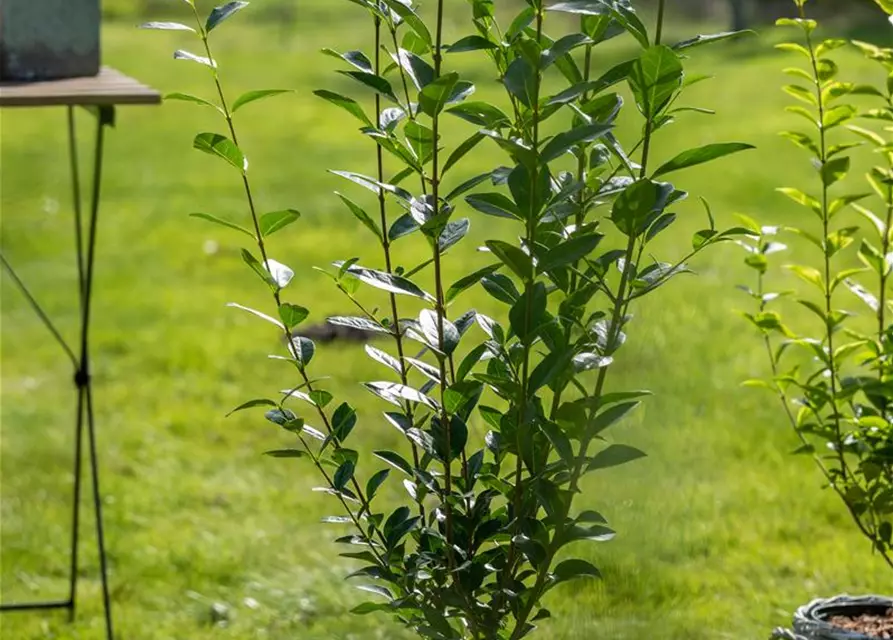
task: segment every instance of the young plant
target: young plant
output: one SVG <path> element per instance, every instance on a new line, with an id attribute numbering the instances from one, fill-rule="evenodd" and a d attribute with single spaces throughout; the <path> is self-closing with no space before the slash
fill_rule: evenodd
<path id="1" fill-rule="evenodd" d="M 316 346 L 300 332 L 308 309 L 286 300 L 285 289 L 295 274 L 268 254 L 269 235 L 299 218 L 295 211 L 257 215 L 244 152 L 238 145 L 233 113 L 247 103 L 278 92 L 256 90 L 228 104 L 210 44 L 211 31 L 247 3 L 231 1 L 191 27 L 153 22 L 146 27 L 196 31 L 204 54 L 179 51 L 174 56 L 208 66 L 218 95 L 214 101 L 178 93 L 170 97 L 214 106 L 228 134 L 201 133 L 193 146 L 232 164 L 244 186 L 251 229 L 204 215 L 250 236 L 257 246 L 242 252 L 245 262 L 270 290 L 276 316 L 240 307 L 275 326 L 284 338 L 296 380 L 277 396 L 252 400 L 236 408 L 266 407 L 266 419 L 293 433 L 297 446 L 270 455 L 305 459 L 315 467 L 342 513 L 325 520 L 350 530 L 337 540 L 355 550 L 342 554 L 363 564 L 351 577 L 364 579 L 361 588 L 381 598 L 356 607 L 356 614 L 384 610 L 425 638 L 520 639 L 551 614 L 542 604 L 548 590 L 567 580 L 600 575 L 591 562 L 571 556 L 576 541 L 606 541 L 615 535 L 599 512 L 573 508 L 584 475 L 639 459 L 646 454 L 628 445 L 607 443 L 603 433 L 637 407 L 647 390 L 608 390 L 608 374 L 626 342 L 633 305 L 688 269 L 690 258 L 744 230 L 719 231 L 705 202 L 709 224 L 665 262 L 653 258 L 656 237 L 675 224 L 674 209 L 688 194 L 662 179 L 672 173 L 750 148 L 742 143 L 713 144 L 685 151 L 656 165 L 655 134 L 695 109 L 678 104 L 688 80 L 682 63 L 690 48 L 734 35 L 701 36 L 669 46 L 662 43 L 664 2 L 653 35 L 626 0 L 575 0 L 546 7 L 541 0 L 528 0 L 506 29 L 500 27 L 493 0 L 432 0 L 433 23 L 427 23 L 408 0 L 348 0 L 368 14 L 369 52 L 324 50 L 346 66 L 338 72 L 374 97 L 319 90 L 314 93 L 346 113 L 345 122 L 358 126 L 357 153 L 369 153 L 374 175 L 339 169 L 332 171 L 368 199 L 338 193 L 340 201 L 379 248 L 375 254 L 336 262 L 327 275 L 358 312 L 327 321 L 379 334 L 393 346 L 367 345 L 364 351 L 389 374 L 362 386 L 386 403 L 383 419 L 402 434 L 403 449 L 362 451 L 347 447 L 357 422 L 382 422 L 338 400 L 314 377 Z M 501 234 L 483 243 L 490 262 L 449 284 L 443 263 L 467 235 L 471 221 L 456 215 L 462 207 L 502 219 Z M 505 93 L 498 104 L 471 99 L 476 87 L 449 66 L 455 57 L 471 54 L 487 61 Z M 595 49 L 606 40 L 626 33 L 639 45 L 638 55 L 609 69 L 597 69 Z M 624 102 L 616 88 L 628 84 L 642 125 L 624 147 L 613 126 Z M 461 293 L 478 286 L 500 306 L 498 318 L 456 309 Z M 465 156 L 502 150 L 505 164 L 473 177 L 458 173 Z M 444 17 L 468 7 L 471 33 L 445 39 Z M 413 240 L 425 249 L 427 258 L 413 267 L 402 267 L 396 248 Z M 407 494 L 396 507 L 378 496 L 383 482 L 399 478 Z M 372 307 L 357 290 L 364 285 L 382 292 L 382 305 Z M 447 139 L 460 120 L 475 126 L 463 140 Z M 575 24 L 571 32 L 554 38 L 546 34 L 554 15 L 556 26 Z"/>
<path id="2" fill-rule="evenodd" d="M 756 311 L 746 316 L 761 332 L 771 367 L 772 379 L 750 383 L 769 388 L 777 395 L 801 445 L 795 452 L 811 456 L 828 483 L 844 503 L 857 527 L 874 549 L 893 569 L 893 339 L 891 274 L 893 263 L 893 150 L 889 135 L 893 113 L 893 51 L 862 42 L 853 43 L 869 58 L 881 64 L 886 82 L 878 87 L 838 81 L 838 66 L 827 54 L 848 44 L 843 40 L 816 40 L 816 21 L 805 18 L 805 0 L 795 0 L 800 17 L 780 20 L 778 24 L 798 28 L 803 42 L 779 44 L 779 48 L 805 58 L 805 66 L 785 70 L 798 80 L 784 89 L 801 103 L 786 109 L 809 122 L 806 131 L 786 131 L 781 134 L 808 153 L 818 173 L 813 192 L 788 187 L 778 190 L 811 213 L 795 225 L 762 227 L 752 220 L 747 222 L 758 238 L 741 244 L 749 251 L 745 262 L 757 272 L 757 289 L 744 288 L 756 302 Z M 794 294 L 796 302 L 816 317 L 806 333 L 785 323 L 777 307 L 784 295 L 766 287 L 769 256 L 787 248 L 775 238 L 782 232 L 796 235 L 813 251 L 814 263 L 785 265 L 806 284 L 807 295 Z M 850 193 L 839 186 L 851 169 L 850 153 L 866 143 L 883 162 L 868 171 L 869 192 Z M 880 100 L 881 106 L 861 112 L 847 100 L 858 95 Z M 861 322 L 846 306 L 856 303 L 869 309 L 870 317 Z M 859 117 L 881 124 L 880 131 L 852 124 Z M 876 213 L 861 205 L 872 197 L 880 208 Z M 893 2 L 877 0 L 888 14 L 893 13 Z M 853 248 L 863 266 L 851 268 Z"/>

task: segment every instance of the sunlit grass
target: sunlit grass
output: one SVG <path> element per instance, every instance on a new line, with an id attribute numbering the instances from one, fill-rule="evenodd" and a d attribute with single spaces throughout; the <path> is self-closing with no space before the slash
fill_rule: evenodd
<path id="1" fill-rule="evenodd" d="M 118 128 L 109 138 L 99 254 L 94 338 L 97 407 L 115 613 L 121 639 L 226 638 L 314 639 L 402 637 L 386 619 L 344 613 L 360 596 L 340 579 L 352 569 L 328 541 L 336 532 L 317 522 L 337 507 L 310 488 L 318 483 L 307 466 L 260 456 L 286 440 L 253 413 L 222 417 L 235 404 L 289 386 L 285 369 L 264 357 L 280 347 L 263 322 L 224 307 L 229 300 L 264 308 L 268 301 L 238 257 L 240 237 L 185 216 L 198 210 L 234 219 L 245 215 L 239 184 L 227 167 L 189 149 L 193 133 L 219 128 L 210 111 L 171 102 L 162 108 L 120 108 Z M 705 640 L 763 638 L 799 604 L 818 594 L 889 590 L 890 576 L 847 525 L 844 510 L 821 486 L 808 460 L 786 455 L 795 445 L 771 399 L 741 387 L 740 380 L 765 372 L 757 341 L 734 311 L 747 303 L 733 287 L 749 278 L 731 245 L 693 264 L 699 276 L 679 279 L 636 311 L 629 341 L 610 383 L 614 388 L 650 388 L 656 397 L 610 436 L 648 451 L 649 459 L 587 478 L 580 504 L 602 510 L 620 534 L 612 543 L 575 549 L 603 569 L 604 581 L 557 588 L 548 598 L 554 617 L 540 638 Z M 370 170 L 371 147 L 309 90 L 340 87 L 333 61 L 317 53 L 322 45 L 345 49 L 367 46 L 363 21 L 317 2 L 308 8 L 326 27 L 296 18 L 297 33 L 232 24 L 218 36 L 224 80 L 232 95 L 254 88 L 295 88 L 297 93 L 246 108 L 238 122 L 262 210 L 298 207 L 303 221 L 273 239 L 271 254 L 300 273 L 287 298 L 313 308 L 313 322 L 350 307 L 312 266 L 355 255 L 379 264 L 361 228 L 331 193 L 351 189 L 324 169 Z M 2 600 L 63 597 L 66 584 L 73 396 L 70 371 L 7 278 L 2 289 Z M 774 133 L 793 124 L 783 111 L 780 68 L 788 64 L 756 37 L 747 43 L 693 52 L 692 70 L 718 76 L 693 90 L 686 103 L 717 109 L 717 117 L 689 117 L 657 138 L 658 162 L 691 145 L 736 139 L 759 145 L 755 152 L 679 175 L 679 186 L 709 199 L 721 224 L 734 225 L 733 212 L 748 212 L 770 222 L 798 214 L 772 188 L 809 179 L 809 164 Z M 76 302 L 63 111 L 3 112 L 2 118 L 2 246 L 67 334 L 74 335 Z M 139 32 L 116 24 L 104 30 L 106 62 L 165 91 L 210 92 L 203 69 L 170 60 L 171 50 L 191 44 L 178 35 Z M 363 419 L 352 437 L 365 446 L 398 446 L 395 432 L 378 418 L 381 405 L 355 383 L 382 375 L 357 346 L 319 346 L 317 374 L 330 376 L 329 389 L 358 407 Z M 95 558 L 87 526 L 79 618 L 70 626 L 59 613 L 7 615 L 1 621 L 4 638 L 101 638 Z M 485 262 L 474 247 L 504 228 L 473 213 L 473 231 L 446 262 L 450 278 Z M 705 220 L 694 197 L 657 250 L 679 255 Z M 456 60 L 479 83 L 479 94 L 495 96 L 496 82 L 468 56 Z M 489 149 L 462 167 L 470 175 L 505 161 Z M 408 239 L 396 245 L 402 263 L 413 266 L 425 256 Z M 494 313 L 494 302 L 474 291 L 458 304 Z M 607 67 L 631 51 L 614 44 L 599 65 Z M 850 76 L 868 73 L 854 55 L 844 54 Z M 214 602 L 229 612 L 225 628 L 213 623 Z M 629 118 L 621 134 L 627 141 L 637 134 Z"/>

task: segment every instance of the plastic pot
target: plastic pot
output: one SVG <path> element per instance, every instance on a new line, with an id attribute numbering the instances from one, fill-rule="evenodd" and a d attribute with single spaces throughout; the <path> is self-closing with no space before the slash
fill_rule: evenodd
<path id="1" fill-rule="evenodd" d="M 778 629 L 773 633 L 773 638 L 788 640 L 879 640 L 879 638 L 840 629 L 829 624 L 827 620 L 836 616 L 856 617 L 865 614 L 882 615 L 893 606 L 893 598 L 881 596 L 864 596 L 856 597 L 843 595 L 828 599 L 817 599 L 795 611 L 793 622 L 793 631 Z"/>

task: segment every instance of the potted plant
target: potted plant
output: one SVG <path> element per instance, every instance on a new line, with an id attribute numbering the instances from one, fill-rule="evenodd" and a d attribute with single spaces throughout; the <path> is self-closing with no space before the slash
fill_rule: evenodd
<path id="1" fill-rule="evenodd" d="M 787 109 L 807 123 L 805 128 L 781 133 L 810 156 L 817 173 L 814 189 L 780 188 L 780 192 L 808 211 L 794 226 L 764 226 L 749 218 L 744 220 L 755 236 L 740 243 L 747 251 L 746 264 L 757 272 L 756 286 L 744 287 L 756 306 L 746 317 L 761 333 L 770 365 L 771 378 L 748 383 L 764 387 L 776 395 L 800 445 L 795 453 L 811 457 L 830 489 L 838 495 L 871 550 L 893 570 L 893 313 L 893 139 L 890 135 L 893 108 L 893 51 L 862 42 L 852 43 L 882 68 L 884 82 L 877 86 L 856 84 L 839 80 L 837 65 L 828 54 L 849 44 L 840 39 L 818 40 L 816 22 L 805 17 L 805 0 L 794 0 L 799 12 L 798 18 L 780 20 L 778 24 L 799 30 L 801 40 L 777 46 L 799 58 L 803 65 L 785 70 L 795 81 L 784 88 L 798 102 Z M 794 618 L 794 633 L 777 630 L 776 637 L 797 637 L 812 640 L 863 640 L 892 637 L 893 631 L 893 598 L 879 596 L 857 597 L 840 596 L 829 600 L 817 600 L 799 609 Z M 769 287 L 768 276 L 771 257 L 787 248 L 778 240 L 781 234 L 793 234 L 811 249 L 811 263 L 784 265 L 803 282 L 802 291 L 782 292 Z M 880 164 L 869 169 L 866 188 L 847 193 L 842 182 L 850 171 L 852 154 L 870 148 Z M 809 323 L 792 324 L 779 312 L 784 300 L 792 299 L 808 312 Z M 857 95 L 873 101 L 869 109 L 860 109 L 851 103 Z M 893 13 L 893 1 L 876 0 L 888 15 Z"/>
<path id="2" fill-rule="evenodd" d="M 354 613 L 385 612 L 426 639 L 520 639 L 551 615 L 544 599 L 550 589 L 568 580 L 599 577 L 598 567 L 580 555 L 581 544 L 607 541 L 615 535 L 601 514 L 575 505 L 583 477 L 644 457 L 642 450 L 606 439 L 608 429 L 636 409 L 648 391 L 609 388 L 608 377 L 634 327 L 631 314 L 637 303 L 683 272 L 694 256 L 747 230 L 717 230 L 708 206 L 706 226 L 664 261 L 653 258 L 653 240 L 676 222 L 674 207 L 689 195 L 666 178 L 680 171 L 751 147 L 740 143 L 719 143 L 669 152 L 657 148 L 654 134 L 695 110 L 679 105 L 687 80 L 683 62 L 695 47 L 736 35 L 700 36 L 670 45 L 663 43 L 664 0 L 655 27 L 646 26 L 627 0 L 527 1 L 502 23 L 494 0 L 431 0 L 427 23 L 408 0 L 349 0 L 368 16 L 367 50 L 324 50 L 341 64 L 339 78 L 358 91 L 349 95 L 326 88 L 314 92 L 357 131 L 357 153 L 369 156 L 370 175 L 334 166 L 346 189 L 337 196 L 355 232 L 369 235 L 370 254 L 336 261 L 323 271 L 357 313 L 327 319 L 331 324 L 362 329 L 388 340 L 365 345 L 365 355 L 381 368 L 381 376 L 358 387 L 382 400 L 383 415 L 363 415 L 325 388 L 315 344 L 301 327 L 308 315 L 292 269 L 277 260 L 285 250 L 274 235 L 300 219 L 297 210 L 263 211 L 238 133 L 255 102 L 284 92 L 260 89 L 229 100 L 212 44 L 214 32 L 248 3 L 231 1 L 190 25 L 157 21 L 144 27 L 192 32 L 200 51 L 177 50 L 175 58 L 195 63 L 210 75 L 213 98 L 175 93 L 167 98 L 206 106 L 223 130 L 197 134 L 193 147 L 229 164 L 247 199 L 243 220 L 223 220 L 211 212 L 196 215 L 251 239 L 241 255 L 252 276 L 270 293 L 269 311 L 233 305 L 274 327 L 286 345 L 279 356 L 293 374 L 285 388 L 242 404 L 236 410 L 262 408 L 268 421 L 292 434 L 294 447 L 269 451 L 271 456 L 313 466 L 338 513 L 326 519 L 359 567 L 352 575 L 376 599 L 357 606 Z M 471 229 L 465 211 L 496 218 L 475 263 L 456 281 L 446 281 L 444 266 Z M 460 56 L 478 56 L 502 94 L 495 104 L 476 98 L 474 85 L 455 71 Z M 350 435 L 372 423 L 398 429 L 400 447 L 368 450 Z M 599 68 L 597 50 L 606 40 L 624 35 L 637 44 L 637 54 L 613 67 Z M 478 175 L 462 172 L 463 160 L 482 151 L 501 153 L 499 164 Z M 637 113 L 641 126 L 629 141 L 621 141 L 613 128 L 621 108 Z M 473 287 L 490 298 L 491 316 L 461 307 L 462 294 Z M 460 32 L 446 32 L 444 16 L 467 12 Z M 385 481 L 396 485 L 401 500 L 388 502 L 379 491 Z M 416 264 L 403 264 L 412 241 L 426 257 Z M 551 29 L 571 25 L 570 33 L 549 36 Z M 628 87 L 633 103 L 626 107 L 620 86 Z"/>

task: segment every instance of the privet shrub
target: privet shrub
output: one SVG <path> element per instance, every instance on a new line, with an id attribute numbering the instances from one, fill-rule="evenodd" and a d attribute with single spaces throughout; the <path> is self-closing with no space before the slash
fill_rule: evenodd
<path id="1" fill-rule="evenodd" d="M 805 0 L 795 0 L 801 16 L 778 23 L 799 29 L 803 42 L 777 45 L 801 59 L 803 65 L 785 70 L 796 80 L 784 88 L 799 103 L 786 109 L 807 121 L 804 128 L 781 134 L 809 154 L 817 173 L 815 186 L 808 191 L 787 187 L 779 191 L 809 211 L 792 226 L 765 226 L 746 220 L 758 239 L 742 242 L 748 253 L 745 262 L 757 272 L 756 288 L 743 287 L 755 301 L 757 309 L 746 317 L 761 331 L 772 372 L 771 380 L 750 382 L 775 392 L 801 444 L 795 453 L 811 455 L 832 490 L 839 495 L 859 530 L 893 569 L 893 297 L 893 143 L 889 134 L 893 127 L 893 50 L 861 42 L 852 43 L 881 68 L 883 82 L 875 86 L 839 81 L 837 65 L 828 54 L 849 44 L 843 39 L 818 40 L 815 21 L 805 18 Z M 812 250 L 813 262 L 785 266 L 805 283 L 805 294 L 779 291 L 768 286 L 769 257 L 787 247 L 776 239 L 780 233 L 798 235 Z M 839 186 L 851 169 L 851 154 L 859 152 L 880 162 L 868 171 L 866 183 L 856 192 Z M 815 318 L 802 328 L 786 324 L 777 308 L 783 298 L 791 296 Z M 857 109 L 853 96 L 866 96 L 873 106 Z M 893 14 L 893 1 L 876 0 L 888 14 Z M 861 319 L 851 310 L 854 304 L 865 312 Z M 854 252 L 862 266 L 852 268 Z"/>
<path id="2" fill-rule="evenodd" d="M 353 97 L 322 88 L 316 93 L 348 127 L 358 127 L 356 150 L 374 160 L 373 176 L 335 168 L 346 184 L 340 202 L 378 251 L 336 262 L 327 275 L 356 310 L 356 316 L 328 318 L 328 322 L 379 334 L 391 342 L 365 346 L 366 355 L 381 365 L 381 377 L 361 385 L 383 401 L 384 416 L 361 416 L 314 378 L 315 343 L 299 334 L 308 311 L 287 288 L 295 273 L 279 261 L 272 235 L 300 218 L 295 210 L 265 213 L 254 196 L 245 151 L 239 146 L 236 127 L 247 104 L 278 93 L 260 90 L 228 100 L 209 36 L 247 3 L 231 1 L 192 26 L 152 22 L 145 27 L 195 31 L 201 52 L 177 51 L 174 57 L 207 66 L 216 92 L 212 100 L 178 93 L 167 97 L 213 106 L 223 130 L 196 135 L 194 147 L 230 164 L 245 190 L 247 209 L 244 221 L 209 220 L 235 229 L 253 240 L 241 257 L 271 295 L 272 312 L 244 309 L 275 327 L 288 345 L 280 357 L 292 364 L 292 388 L 244 403 L 238 409 L 265 407 L 267 420 L 294 434 L 295 447 L 268 453 L 314 466 L 341 514 L 325 519 L 346 533 L 337 539 L 360 566 L 351 576 L 377 598 L 354 609 L 355 613 L 387 612 L 425 638 L 521 639 L 551 613 L 540 604 L 548 590 L 565 581 L 600 575 L 591 563 L 567 554 L 577 541 L 606 541 L 615 535 L 600 513 L 573 508 L 584 475 L 636 460 L 646 454 L 628 445 L 607 443 L 602 434 L 638 406 L 647 390 L 605 391 L 608 375 L 623 350 L 634 304 L 685 271 L 690 258 L 743 230 L 718 231 L 705 202 L 708 225 L 663 261 L 655 260 L 653 241 L 677 221 L 673 209 L 689 195 L 665 179 L 672 173 L 749 148 L 740 143 L 712 144 L 674 155 L 655 151 L 655 134 L 695 110 L 680 102 L 684 89 L 701 78 L 686 78 L 683 63 L 692 48 L 734 35 L 701 36 L 669 46 L 662 43 L 663 1 L 655 28 L 646 27 L 627 0 L 573 0 L 546 7 L 541 0 L 528 0 L 505 26 L 496 19 L 494 0 L 431 1 L 432 23 L 425 22 L 408 0 L 349 0 L 368 15 L 367 51 L 325 52 L 342 60 L 342 73 L 360 89 Z M 504 235 L 485 241 L 490 264 L 450 283 L 443 278 L 443 264 L 470 230 L 465 211 L 503 219 Z M 506 91 L 497 105 L 474 99 L 475 86 L 450 68 L 452 58 L 475 55 Z M 406 438 L 399 450 L 357 451 L 350 437 L 360 422 L 389 423 Z M 596 50 L 603 42 L 623 34 L 639 46 L 638 55 L 609 69 L 598 68 Z M 464 157 L 486 146 L 502 149 L 502 165 L 463 181 L 454 178 Z M 614 134 L 614 123 L 624 105 L 620 87 L 627 85 L 642 126 L 624 143 Z M 479 286 L 502 306 L 497 318 L 461 308 L 462 293 Z M 426 247 L 426 261 L 403 268 L 394 249 L 412 241 Z M 444 11 L 468 10 L 465 33 L 444 35 Z M 385 504 L 377 497 L 384 482 L 401 482 L 406 491 L 401 505 Z M 357 287 L 373 287 L 382 293 L 381 313 L 357 299 Z M 468 132 L 456 140 L 442 136 L 444 118 L 465 120 Z M 559 25 L 575 24 L 570 34 L 546 35 L 549 22 Z M 369 207 L 356 202 L 366 189 L 373 195 Z M 474 417 L 486 425 L 484 434 L 470 428 Z"/>

